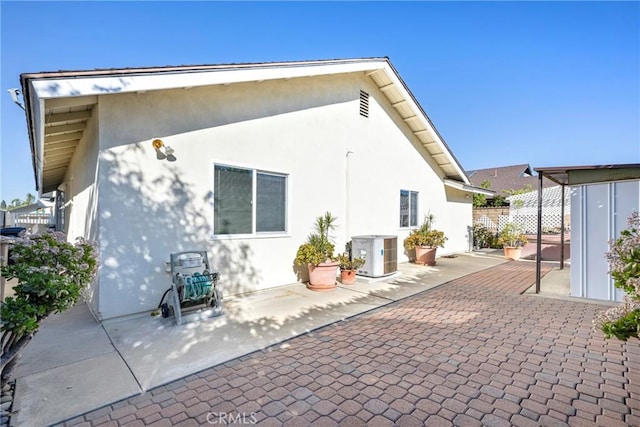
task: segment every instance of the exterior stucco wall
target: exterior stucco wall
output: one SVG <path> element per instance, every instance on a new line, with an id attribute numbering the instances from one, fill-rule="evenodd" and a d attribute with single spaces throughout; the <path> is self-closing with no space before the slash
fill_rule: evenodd
<path id="1" fill-rule="evenodd" d="M 442 253 L 467 250 L 466 227 L 471 225 L 471 200 L 457 190 L 446 191 L 427 154 L 418 144 L 384 98 L 363 74 L 345 75 L 247 83 L 196 89 L 100 96 L 100 161 L 99 174 L 101 265 L 100 276 L 100 316 L 108 318 L 150 310 L 156 307 L 171 282 L 163 267 L 171 252 L 193 249 L 207 249 L 212 264 L 221 274 L 221 283 L 226 295 L 292 283 L 298 280 L 293 261 L 298 246 L 306 239 L 317 216 L 329 210 L 338 217 L 338 228 L 335 233 L 336 249 L 341 252 L 350 236 L 366 234 L 398 234 L 399 261 L 407 261 L 401 245 L 409 230 L 399 228 L 400 189 L 419 191 L 419 221 L 429 211 L 436 215 L 436 227 L 445 231 L 449 239 Z M 231 239 L 213 236 L 213 163 L 252 168 L 288 175 L 288 234 L 276 237 L 258 236 Z M 175 150 L 176 161 L 157 160 L 150 141 L 160 138 Z M 371 93 L 369 119 L 359 115 L 359 93 L 361 89 Z"/>
<path id="2" fill-rule="evenodd" d="M 609 250 L 609 241 L 618 237 L 621 231 L 627 228 L 626 223 L 627 219 L 633 211 L 640 210 L 640 181 L 625 181 L 599 184 L 576 186 L 571 188 L 571 216 L 572 220 L 571 239 L 571 267 L 570 288 L 572 296 L 603 300 L 618 301 L 622 300 L 623 292 L 615 288 L 608 272 L 609 267 L 604 254 Z"/>
<path id="3" fill-rule="evenodd" d="M 78 237 L 82 237 L 92 241 L 99 241 L 98 230 L 98 206 L 97 183 L 99 115 L 99 106 L 96 105 L 92 113 L 92 118 L 88 121 L 87 126 L 72 158 L 62 187 L 65 189 L 65 228 L 69 241 L 73 241 Z M 94 313 L 98 308 L 97 281 L 91 285 L 88 302 Z"/>

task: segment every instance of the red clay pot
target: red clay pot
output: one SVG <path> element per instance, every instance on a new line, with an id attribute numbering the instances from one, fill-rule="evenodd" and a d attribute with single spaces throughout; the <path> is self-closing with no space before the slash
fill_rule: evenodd
<path id="1" fill-rule="evenodd" d="M 355 283 L 356 279 L 356 270 L 341 270 L 341 283 L 347 285 L 351 285 Z"/>
<path id="2" fill-rule="evenodd" d="M 436 259 L 436 252 L 437 248 L 428 247 L 424 246 L 415 246 L 416 258 L 416 263 L 423 264 L 423 265 L 432 266 L 436 264 L 435 257 Z"/>
<path id="3" fill-rule="evenodd" d="M 339 266 L 339 262 L 335 261 L 336 262 L 328 262 L 322 263 L 316 266 L 312 264 L 308 264 L 309 278 L 308 289 L 316 291 L 330 291 L 336 289 L 337 285 L 336 280 L 337 270 Z"/>
<path id="4" fill-rule="evenodd" d="M 506 259 L 512 260 L 516 261 L 520 259 L 522 252 L 522 248 L 520 247 L 515 247 L 505 246 L 503 247 L 504 251 L 504 255 Z"/>

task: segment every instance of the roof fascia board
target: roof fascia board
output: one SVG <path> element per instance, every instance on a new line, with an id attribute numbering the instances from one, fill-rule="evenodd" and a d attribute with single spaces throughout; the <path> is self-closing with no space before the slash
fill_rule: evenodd
<path id="1" fill-rule="evenodd" d="M 596 183 L 640 179 L 640 168 L 617 168 L 613 169 L 602 169 L 580 170 L 568 170 L 568 185 L 580 185 Z"/>
<path id="2" fill-rule="evenodd" d="M 382 60 L 371 60 L 365 62 L 361 62 L 291 66 L 286 65 L 243 69 L 217 69 L 205 71 L 179 71 L 103 76 L 72 77 L 60 78 L 40 78 L 31 80 L 39 98 L 58 98 L 133 92 L 138 92 L 225 84 L 229 84 L 268 80 L 318 76 L 323 75 L 369 71 L 382 68 L 386 62 Z"/>
<path id="3" fill-rule="evenodd" d="M 386 62 L 385 69 L 387 76 L 394 84 L 415 113 L 417 118 L 430 133 L 440 149 L 445 155 L 449 161 L 455 168 L 459 177 L 465 184 L 470 185 L 469 179 L 459 163 L 427 115 L 422 108 L 417 102 L 415 98 L 388 59 Z"/>
<path id="4" fill-rule="evenodd" d="M 539 167 L 534 169 L 538 174 L 560 185 L 580 185 L 620 180 L 635 179 L 640 179 L 640 163 L 634 163 L 632 164 L 595 165 L 575 166 L 547 167 Z"/>
<path id="5" fill-rule="evenodd" d="M 445 186 L 458 189 L 464 191 L 470 192 L 476 194 L 481 194 L 489 196 L 495 196 L 496 192 L 494 191 L 478 187 L 471 186 L 461 182 L 445 178 L 443 181 Z"/>
<path id="6" fill-rule="evenodd" d="M 32 159 L 36 188 L 41 196 L 43 180 L 43 163 L 44 141 L 44 131 L 43 120 L 45 116 L 44 103 L 37 95 L 33 87 L 33 82 L 23 81 L 23 91 L 25 102 L 25 113 L 27 120 L 28 133 L 31 145 Z"/>

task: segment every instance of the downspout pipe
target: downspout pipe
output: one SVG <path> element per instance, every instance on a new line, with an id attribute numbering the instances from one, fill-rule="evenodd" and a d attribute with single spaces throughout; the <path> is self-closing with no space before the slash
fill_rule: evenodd
<path id="1" fill-rule="evenodd" d="M 565 186 L 563 183 L 561 186 L 561 233 L 560 238 L 561 236 L 560 245 L 561 245 L 560 250 L 560 267 L 559 265 L 560 270 L 564 269 L 565 249 Z"/>
<path id="2" fill-rule="evenodd" d="M 542 217 L 542 192 L 543 174 L 540 172 L 538 172 L 538 197 L 537 220 L 537 227 L 536 250 L 536 283 L 535 292 L 536 294 L 540 293 L 541 273 L 541 239 Z"/>
<path id="3" fill-rule="evenodd" d="M 350 171 L 350 156 L 355 153 L 348 148 L 347 147 L 345 158 L 346 158 L 345 173 L 345 235 L 345 242 L 349 242 L 351 240 L 350 231 L 350 201 L 351 197 L 350 190 L 351 192 Z"/>

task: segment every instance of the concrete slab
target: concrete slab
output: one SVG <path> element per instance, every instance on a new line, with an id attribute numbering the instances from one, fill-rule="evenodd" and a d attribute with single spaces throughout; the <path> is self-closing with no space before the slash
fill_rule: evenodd
<path id="1" fill-rule="evenodd" d="M 40 331 L 36 333 L 32 340 L 25 349 L 19 362 L 13 374 L 14 378 L 18 378 L 105 354 L 115 352 L 108 336 L 102 327 L 94 318 L 85 304 L 81 303 L 63 313 L 52 315 L 42 322 Z M 43 358 L 44 353 L 47 357 Z"/>
<path id="2" fill-rule="evenodd" d="M 139 387 L 124 362 L 116 352 L 106 354 L 50 369 L 17 379 L 16 384 L 12 421 L 12 425 L 27 427 L 50 425 L 123 398 L 140 393 Z"/>
<path id="3" fill-rule="evenodd" d="M 148 317 L 118 321 L 104 321 L 104 326 L 118 350 L 126 360 L 143 389 L 149 389 L 175 380 L 207 368 L 236 358 L 310 331 L 386 304 L 386 300 L 344 289 L 322 293 L 309 291 L 301 284 L 224 300 L 225 316 L 176 326 L 174 318 Z"/>
<path id="4" fill-rule="evenodd" d="M 540 295 L 552 297 L 570 297 L 570 268 L 567 265 L 562 271 L 559 267 L 555 267 L 544 276 L 542 278 L 540 284 Z M 526 293 L 535 293 L 535 286 L 530 287 Z"/>
<path id="5" fill-rule="evenodd" d="M 548 265 L 554 265 L 552 270 L 542 277 L 540 285 L 540 294 L 535 294 L 535 285 L 526 290 L 526 295 L 536 295 L 542 297 L 560 299 L 590 303 L 609 306 L 617 306 L 619 303 L 611 301 L 590 299 L 570 296 L 570 263 L 566 263 L 563 269 L 558 268 L 556 263 L 544 263 Z"/>

